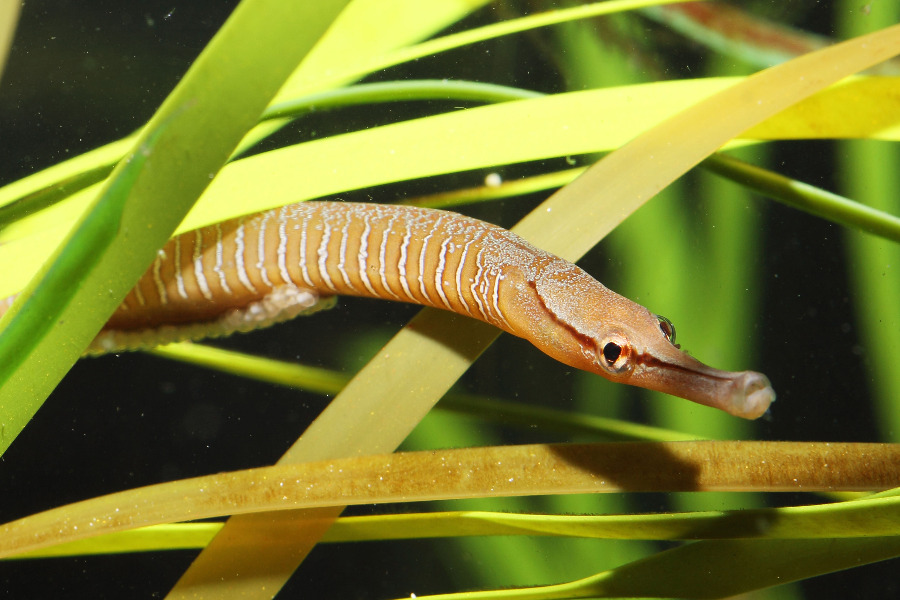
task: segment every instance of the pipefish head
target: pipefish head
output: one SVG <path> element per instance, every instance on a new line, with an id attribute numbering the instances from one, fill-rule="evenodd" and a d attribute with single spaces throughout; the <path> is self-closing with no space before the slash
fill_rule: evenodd
<path id="1" fill-rule="evenodd" d="M 669 320 L 652 313 L 644 307 L 610 290 L 575 265 L 558 261 L 549 263 L 534 280 L 510 276 L 507 280 L 514 292 L 507 297 L 505 311 L 508 331 L 529 340 L 548 355 L 570 366 L 601 375 L 613 381 L 659 391 L 723 410 L 735 416 L 753 419 L 764 414 L 775 396 L 767 378 L 762 374 L 750 371 L 728 372 L 707 366 L 680 349 L 675 342 L 675 328 Z"/>
<path id="2" fill-rule="evenodd" d="M 754 419 L 764 415 L 776 395 L 764 374 L 751 371 L 732 372 L 716 369 L 704 364 L 683 351 L 675 342 L 675 329 L 670 321 L 620 296 L 607 312 L 605 321 L 585 343 L 592 345 L 594 372 L 614 381 L 663 392 L 722 410 L 739 417 Z"/>

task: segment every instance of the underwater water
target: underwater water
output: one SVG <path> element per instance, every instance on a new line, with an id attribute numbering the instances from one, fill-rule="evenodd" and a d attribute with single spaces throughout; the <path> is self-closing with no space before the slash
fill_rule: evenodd
<path id="1" fill-rule="evenodd" d="M 900 289 L 900 253 L 892 242 L 876 239 L 741 190 L 706 172 L 691 172 L 631 217 L 578 264 L 610 287 L 675 321 L 680 342 L 701 360 L 726 369 L 764 371 L 779 394 L 770 418 L 749 423 L 679 400 L 616 385 L 558 364 L 521 340 L 503 335 L 458 383 L 461 390 L 507 400 L 641 422 L 720 439 L 898 442 L 900 409 L 888 369 L 900 355 L 900 311 L 871 286 Z M 2 522 L 78 500 L 153 483 L 274 463 L 328 402 L 330 398 L 180 364 L 141 352 L 79 361 L 2 459 L 0 477 L 7 490 L 0 508 Z M 132 5 L 27 2 L 0 86 L 0 184 L 5 184 L 129 134 L 146 122 L 230 13 L 236 2 L 173 2 Z M 672 543 L 490 538 L 485 539 L 324 544 L 316 548 L 282 593 L 383 598 L 572 580 L 621 564 Z M 674 35 L 639 17 L 542 30 L 486 42 L 384 71 L 366 81 L 428 78 L 471 79 L 549 92 L 697 75 L 716 61 L 693 44 L 680 44 L 683 55 L 673 56 Z M 353 373 L 419 310 L 416 306 L 343 298 L 333 310 L 268 329 L 215 342 L 220 347 Z M 0 585 L 9 596 L 147 596 L 167 593 L 197 554 L 193 549 L 141 554 L 1 562 Z M 744 149 L 742 157 L 803 181 L 855 197 L 879 191 L 891 180 L 852 178 L 863 163 L 876 174 L 892 170 L 891 151 L 874 142 L 791 141 Z M 800 504 L 819 501 L 811 495 L 625 494 L 460 503 L 455 507 L 560 512 L 648 512 Z M 403 446 L 415 448 L 594 440 L 599 438 L 504 422 L 502 415 L 465 415 L 435 410 Z M 261 149 L 344 133 L 458 108 L 458 101 L 428 101 L 316 111 L 289 126 Z M 754 594 L 765 598 L 895 597 L 900 586 L 895 559 Z M 389 201 L 481 184 L 490 169 L 346 192 L 341 199 Z M 548 195 L 547 191 L 458 210 L 509 227 Z M 504 181 L 591 162 L 591 158 L 578 155 L 497 168 Z M 543 3 L 513 2 L 485 8 L 452 29 L 460 30 L 548 6 Z M 830 35 L 840 16 L 797 10 L 795 25 Z M 348 509 L 348 514 L 371 514 L 424 508 L 391 505 Z M 746 74 L 756 69 L 745 64 L 725 73 Z"/>

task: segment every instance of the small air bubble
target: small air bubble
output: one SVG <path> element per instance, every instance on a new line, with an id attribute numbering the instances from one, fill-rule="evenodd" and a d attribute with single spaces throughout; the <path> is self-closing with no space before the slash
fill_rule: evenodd
<path id="1" fill-rule="evenodd" d="M 498 187 L 502 184 L 502 178 L 499 173 L 493 172 L 486 176 L 484 182 L 485 186 L 493 188 Z"/>

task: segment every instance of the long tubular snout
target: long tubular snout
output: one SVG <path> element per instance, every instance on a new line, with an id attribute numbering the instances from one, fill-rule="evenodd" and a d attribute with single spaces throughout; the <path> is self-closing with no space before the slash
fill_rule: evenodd
<path id="1" fill-rule="evenodd" d="M 720 409 L 735 416 L 752 419 L 762 416 L 775 399 L 775 394 L 766 375 L 753 371 L 729 372 L 709 367 L 673 346 L 663 356 L 641 355 L 630 383 L 690 400 L 708 406 Z"/>

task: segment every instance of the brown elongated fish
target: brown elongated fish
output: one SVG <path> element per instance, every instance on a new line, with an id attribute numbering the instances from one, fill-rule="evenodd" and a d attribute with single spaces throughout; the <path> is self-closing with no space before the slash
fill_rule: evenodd
<path id="1" fill-rule="evenodd" d="M 577 266 L 537 248 L 505 229 L 451 212 L 411 207 L 337 202 L 306 202 L 228 221 L 179 235 L 169 241 L 87 351 L 94 354 L 147 347 L 173 341 L 223 335 L 261 327 L 327 306 L 335 295 L 362 296 L 414 303 L 448 310 L 482 320 L 528 341 L 561 362 L 615 381 L 668 393 L 747 418 L 758 418 L 776 397 L 765 375 L 751 371 L 727 372 L 708 367 L 674 346 L 674 329 L 668 321 L 605 287 Z M 0 316 L 13 302 L 0 299 Z"/>

